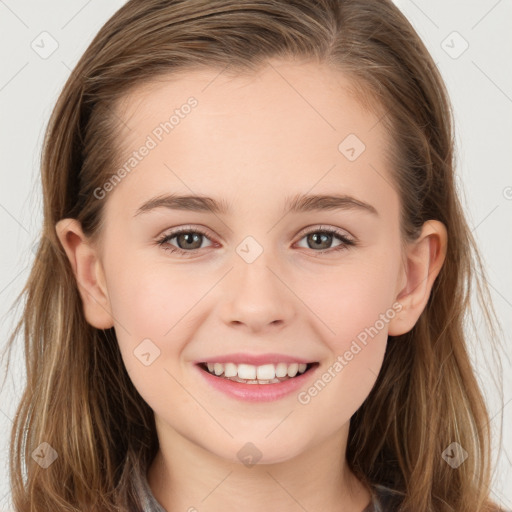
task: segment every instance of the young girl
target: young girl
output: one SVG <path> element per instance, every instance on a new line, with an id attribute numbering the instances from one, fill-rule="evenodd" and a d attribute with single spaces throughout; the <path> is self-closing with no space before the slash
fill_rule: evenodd
<path id="1" fill-rule="evenodd" d="M 499 509 L 490 500 L 489 417 L 468 357 L 464 328 L 473 278 L 485 273 L 455 190 L 452 116 L 444 84 L 428 52 L 406 18 L 389 0 L 130 0 L 104 25 L 73 71 L 55 107 L 45 141 L 42 168 L 44 224 L 37 256 L 27 285 L 25 313 L 9 343 L 24 328 L 28 382 L 12 429 L 11 466 L 13 503 L 16 511 L 234 511 L 436 511 L 481 512 Z M 480 302 L 492 328 L 491 308 Z"/>

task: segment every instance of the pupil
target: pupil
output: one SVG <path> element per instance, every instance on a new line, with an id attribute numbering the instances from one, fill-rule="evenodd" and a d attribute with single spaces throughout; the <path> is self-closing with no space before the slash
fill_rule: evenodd
<path id="1" fill-rule="evenodd" d="M 315 244 L 322 243 L 321 239 L 319 242 L 318 238 L 324 238 L 324 242 L 326 238 L 328 241 L 332 235 L 326 234 L 312 234 L 311 236 L 313 239 Z M 327 243 L 327 249 L 328 247 L 329 243 L 328 245 Z"/>
<path id="2" fill-rule="evenodd" d="M 184 238 L 185 238 L 185 242 L 186 244 L 193 243 L 193 240 L 193 239 L 195 236 L 197 240 L 201 235 L 200 235 L 193 233 L 186 233 L 179 235 Z M 188 240 L 190 236 L 192 239 L 192 240 Z M 180 243 L 179 245 L 181 246 L 182 244 Z M 199 246 L 201 245 L 199 242 Z M 194 247 L 192 248 L 196 248 L 198 247 Z"/>

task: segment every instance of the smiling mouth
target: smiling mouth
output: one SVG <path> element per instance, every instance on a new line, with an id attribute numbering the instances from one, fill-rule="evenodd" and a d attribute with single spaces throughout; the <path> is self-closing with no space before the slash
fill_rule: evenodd
<path id="1" fill-rule="evenodd" d="M 230 368 L 224 365 L 214 365 L 203 362 L 198 364 L 199 368 L 211 375 L 220 379 L 228 380 L 245 384 L 277 384 L 298 377 L 300 377 L 319 365 L 319 362 L 305 364 L 305 368 L 300 371 L 297 364 L 287 365 L 286 372 L 283 376 L 284 368 L 274 368 L 274 378 L 269 378 L 272 374 L 272 369 L 269 367 L 275 365 L 263 365 L 257 368 L 261 376 L 266 378 L 241 378 L 238 374 L 247 375 L 252 371 L 245 368 L 234 371 L 233 367 Z M 252 365 L 239 365 L 243 367 L 248 367 Z M 259 369 L 264 367 L 268 367 L 263 370 Z M 253 371 L 252 377 L 256 376 Z M 224 375 L 227 371 L 229 376 Z"/>

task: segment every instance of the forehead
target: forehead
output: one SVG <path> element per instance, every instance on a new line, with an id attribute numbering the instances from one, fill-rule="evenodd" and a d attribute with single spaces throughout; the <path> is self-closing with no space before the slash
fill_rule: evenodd
<path id="1" fill-rule="evenodd" d="M 128 189 L 139 198 L 166 188 L 225 196 L 230 193 L 254 198 L 256 184 L 269 197 L 285 188 L 292 192 L 325 192 L 336 186 L 343 191 L 367 196 L 363 200 L 377 199 L 378 189 L 386 188 L 393 194 L 387 161 L 387 154 L 391 141 L 380 120 L 380 106 L 371 111 L 361 105 L 358 86 L 340 71 L 315 63 L 296 63 L 273 60 L 257 72 L 238 74 L 217 69 L 189 70 L 163 76 L 136 88 L 117 105 L 117 114 L 123 123 L 116 137 L 121 146 L 119 166 L 126 163 L 134 151 L 150 140 L 152 148 L 144 158 L 137 162 L 137 172 L 132 172 L 120 187 Z M 190 109 L 190 98 L 194 98 L 195 106 Z"/>
<path id="2" fill-rule="evenodd" d="M 297 120 L 311 121 L 312 135 L 319 131 L 323 132 L 328 128 L 332 131 L 363 128 L 370 122 L 372 128 L 386 110 L 376 101 L 369 99 L 372 93 L 359 82 L 355 82 L 343 71 L 324 64 L 308 62 L 294 62 L 272 59 L 256 71 L 236 70 L 229 68 L 201 68 L 180 70 L 159 76 L 135 87 L 119 101 L 116 107 L 117 115 L 124 121 L 131 119 L 138 123 L 146 119 L 165 121 L 175 108 L 179 108 L 191 95 L 198 99 L 202 116 L 230 117 L 230 122 L 249 121 L 245 116 L 250 115 L 253 119 L 259 115 L 266 117 L 270 110 L 287 115 L 290 124 Z M 128 124 L 124 124 L 124 137 L 134 135 Z"/>

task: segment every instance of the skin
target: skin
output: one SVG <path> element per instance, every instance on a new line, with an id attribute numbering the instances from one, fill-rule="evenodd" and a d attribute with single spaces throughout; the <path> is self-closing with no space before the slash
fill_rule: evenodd
<path id="1" fill-rule="evenodd" d="M 349 92 L 350 82 L 342 73 L 323 66 L 274 60 L 256 74 L 227 78 L 217 70 L 192 72 L 137 88 L 119 105 L 117 114 L 129 127 L 118 133 L 128 154 L 139 147 L 154 128 L 193 95 L 199 103 L 105 199 L 105 225 L 99 241 L 92 244 L 74 219 L 63 219 L 55 227 L 73 268 L 89 323 L 98 328 L 115 328 L 124 363 L 137 390 L 155 412 L 160 449 L 147 475 L 154 496 L 167 510 L 260 511 L 270 507 L 281 511 L 320 510 L 359 512 L 370 502 L 370 493 L 347 468 L 345 453 L 350 419 L 368 395 L 381 368 L 388 336 L 409 332 L 424 309 L 446 254 L 447 232 L 439 221 L 427 221 L 418 240 L 402 250 L 399 228 L 399 199 L 383 154 L 389 139 L 376 114 L 364 110 Z M 192 362 L 208 357 L 234 352 L 258 354 L 277 352 L 319 362 L 321 375 L 363 330 L 373 325 L 396 302 L 403 307 L 308 405 L 300 404 L 295 393 L 272 403 L 244 403 L 213 390 L 198 376 Z M 298 193 L 325 194 L 346 193 L 377 208 L 378 216 L 356 209 L 283 214 L 284 198 Z M 134 217 L 137 207 L 152 197 L 171 192 L 204 195 L 228 201 L 232 210 L 226 215 L 159 208 Z M 166 251 L 154 241 L 178 226 L 203 227 L 209 233 L 196 244 L 175 237 L 166 247 L 200 247 L 191 258 Z M 319 226 L 336 228 L 359 244 L 333 253 L 341 242 L 335 237 L 318 248 L 306 234 L 318 232 Z M 352 163 L 338 149 L 338 144 L 351 132 L 364 142 L 366 150 Z M 250 234 L 264 250 L 251 264 L 240 257 L 235 248 Z M 160 349 L 160 356 L 147 367 L 132 352 L 147 337 Z M 261 459 L 251 468 L 243 464 L 236 454 L 249 441 L 261 451 Z"/>

